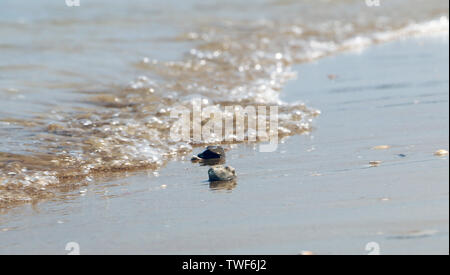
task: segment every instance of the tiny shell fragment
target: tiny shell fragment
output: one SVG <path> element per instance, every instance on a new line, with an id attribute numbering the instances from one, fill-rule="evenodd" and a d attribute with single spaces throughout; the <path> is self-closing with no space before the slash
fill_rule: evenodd
<path id="1" fill-rule="evenodd" d="M 327 79 L 331 80 L 335 80 L 338 76 L 335 74 L 330 74 L 326 76 L 329 78 Z"/>
<path id="2" fill-rule="evenodd" d="M 369 165 L 373 167 L 378 166 L 381 164 L 381 161 L 371 161 L 370 160 Z"/>
<path id="3" fill-rule="evenodd" d="M 371 149 L 378 150 L 385 150 L 390 148 L 392 146 L 386 145 L 377 145 L 379 146 L 375 146 Z"/>
<path id="4" fill-rule="evenodd" d="M 433 154 L 436 156 L 446 156 L 450 153 L 446 150 L 442 149 L 438 150 Z"/>

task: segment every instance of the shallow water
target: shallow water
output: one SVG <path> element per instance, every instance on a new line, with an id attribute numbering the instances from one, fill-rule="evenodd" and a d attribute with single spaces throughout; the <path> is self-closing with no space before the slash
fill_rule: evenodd
<path id="1" fill-rule="evenodd" d="M 119 173 L 118 179 L 112 175 L 104 182 L 95 182 L 81 189 L 69 190 L 44 203 L 25 205 L 3 212 L 0 216 L 0 254 L 66 254 L 65 246 L 69 241 L 78 243 L 83 254 L 297 254 L 304 250 L 320 254 L 367 254 L 366 243 L 378 242 L 382 254 L 448 254 L 448 224 L 449 174 L 448 157 L 437 157 L 432 154 L 438 148 L 448 149 L 449 114 L 448 67 L 448 37 L 411 39 L 375 46 L 360 53 L 352 52 L 293 67 L 299 74 L 299 79 L 287 83 L 282 94 L 282 100 L 292 101 L 307 97 L 306 104 L 324 110 L 316 119 L 314 132 L 287 138 L 274 153 L 258 153 L 257 146 L 235 145 L 227 154 L 227 164 L 235 167 L 238 174 L 237 185 L 212 186 L 207 181 L 208 168 L 188 161 L 173 161 L 156 173 L 144 171 Z M 379 167 L 368 167 L 371 160 L 381 160 Z M 391 146 L 384 150 L 373 150 L 375 146 L 385 144 Z M 329 73 L 338 75 L 333 81 L 326 78 Z"/>
<path id="2" fill-rule="evenodd" d="M 262 105 L 279 107 L 280 117 L 278 132 L 283 137 L 310 131 L 318 111 L 300 102 L 285 102 L 280 99 L 280 92 L 288 80 L 297 77 L 291 67 L 295 64 L 314 60 L 326 56 L 412 35 L 448 32 L 448 1 L 382 1 L 381 7 L 369 7 L 362 1 L 252 1 L 242 5 L 238 0 L 205 4 L 198 1 L 170 1 L 163 4 L 156 1 L 129 1 L 120 3 L 107 1 L 81 1 L 81 7 L 66 7 L 63 1 L 47 1 L 32 2 L 26 1 L 1 1 L 0 10 L 0 207 L 54 196 L 57 191 L 88 184 L 112 173 L 141 169 L 158 169 L 172 159 L 181 158 L 192 151 L 192 147 L 204 145 L 200 142 L 172 142 L 169 138 L 169 130 L 174 121 L 169 112 L 181 106 L 190 107 L 194 99 L 201 97 L 204 106 Z"/>

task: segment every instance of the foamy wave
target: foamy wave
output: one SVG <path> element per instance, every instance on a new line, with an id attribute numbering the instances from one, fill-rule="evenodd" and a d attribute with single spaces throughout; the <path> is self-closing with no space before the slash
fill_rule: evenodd
<path id="1" fill-rule="evenodd" d="M 358 35 L 344 40 L 340 42 L 332 41 L 323 42 L 312 40 L 307 43 L 303 42 L 298 43 L 303 45 L 304 51 L 295 55 L 295 59 L 300 62 L 311 61 L 344 51 L 360 50 L 375 44 L 382 43 L 405 38 L 424 36 L 445 35 L 449 35 L 449 19 L 444 16 L 441 18 L 420 23 L 413 23 L 399 29 L 384 31 L 379 31 L 371 33 Z"/>

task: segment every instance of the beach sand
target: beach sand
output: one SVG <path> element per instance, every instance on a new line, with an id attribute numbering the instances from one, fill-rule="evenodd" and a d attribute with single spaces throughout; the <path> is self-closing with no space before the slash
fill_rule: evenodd
<path id="1" fill-rule="evenodd" d="M 289 102 L 306 99 L 306 104 L 323 111 L 314 123 L 315 129 L 310 134 L 288 138 L 274 153 L 260 153 L 257 146 L 238 145 L 228 151 L 227 164 L 236 168 L 238 175 L 237 185 L 212 189 L 207 180 L 207 168 L 186 161 L 173 161 L 157 173 L 130 173 L 127 178 L 109 180 L 67 193 L 51 201 L 17 207 L 0 215 L 0 254 L 66 254 L 66 242 L 78 242 L 81 254 L 296 254 L 309 250 L 316 254 L 368 254 L 367 243 L 377 242 L 380 254 L 449 254 L 449 168 L 448 157 L 433 156 L 434 151 L 449 148 L 449 55 L 448 37 L 427 37 L 410 39 L 371 47 L 361 52 L 352 52 L 297 66 L 298 80 L 289 82 L 283 91 L 283 99 Z M 387 149 L 377 150 L 372 147 L 389 144 Z M 382 161 L 375 168 L 369 165 L 370 161 Z"/>

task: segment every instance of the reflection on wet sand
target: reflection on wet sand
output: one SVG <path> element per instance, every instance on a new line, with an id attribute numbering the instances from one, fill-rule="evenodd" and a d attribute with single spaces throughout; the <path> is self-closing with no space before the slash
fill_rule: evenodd
<path id="1" fill-rule="evenodd" d="M 229 191 L 234 189 L 237 185 L 237 180 L 231 180 L 229 181 L 217 181 L 211 182 L 210 181 L 209 186 L 212 191 L 227 190 Z"/>

